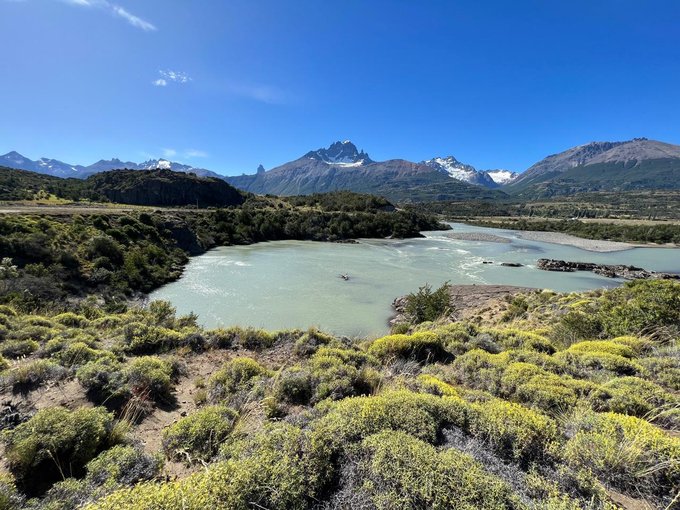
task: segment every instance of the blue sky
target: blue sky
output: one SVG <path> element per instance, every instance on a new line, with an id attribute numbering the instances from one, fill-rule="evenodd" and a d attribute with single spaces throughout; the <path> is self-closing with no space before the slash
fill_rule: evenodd
<path id="1" fill-rule="evenodd" d="M 0 0 L 0 154 L 14 149 L 33 159 L 44 156 L 84 165 L 110 156 L 136 161 L 163 156 L 227 174 L 253 173 L 260 162 L 268 169 L 336 140 L 350 139 L 377 160 L 401 157 L 415 161 L 450 154 L 480 169 L 503 168 L 522 170 L 545 156 L 591 140 L 617 140 L 643 136 L 680 144 L 680 5 L 679 1 L 579 0 L 456 1 L 452 0 Z"/>

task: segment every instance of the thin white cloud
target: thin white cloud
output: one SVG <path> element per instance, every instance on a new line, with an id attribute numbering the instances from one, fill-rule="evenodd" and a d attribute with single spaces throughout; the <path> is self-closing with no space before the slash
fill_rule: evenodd
<path id="1" fill-rule="evenodd" d="M 204 158 L 208 157 L 208 156 L 207 152 L 201 150 L 193 149 L 189 149 L 185 151 L 184 156 L 187 158 Z"/>
<path id="2" fill-rule="evenodd" d="M 162 150 L 162 154 L 164 158 L 171 158 L 175 156 L 176 156 L 177 152 L 175 149 L 167 148 L 163 148 Z"/>
<path id="3" fill-rule="evenodd" d="M 179 71 L 167 70 L 159 70 L 160 77 L 152 82 L 153 85 L 161 87 L 166 87 L 170 82 L 181 84 L 185 84 L 193 80 L 185 73 Z"/>
<path id="4" fill-rule="evenodd" d="M 75 6 L 97 8 L 105 10 L 117 17 L 121 18 L 134 27 L 149 32 L 157 30 L 156 26 L 149 22 L 131 13 L 124 8 L 107 0 L 60 0 L 66 3 Z"/>

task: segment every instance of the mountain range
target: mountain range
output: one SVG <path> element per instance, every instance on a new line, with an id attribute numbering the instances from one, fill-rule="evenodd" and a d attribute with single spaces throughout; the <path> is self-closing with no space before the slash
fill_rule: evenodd
<path id="1" fill-rule="evenodd" d="M 212 171 L 162 159 L 151 159 L 142 163 L 125 162 L 115 158 L 108 160 L 100 160 L 88 166 L 69 164 L 55 159 L 43 158 L 34 161 L 16 152 L 16 150 L 0 156 L 0 166 L 30 171 L 63 178 L 84 178 L 97 173 L 117 169 L 142 170 L 162 169 L 185 173 L 193 173 L 199 176 L 222 178 L 222 176 Z"/>
<path id="2" fill-rule="evenodd" d="M 458 200 L 502 198 L 509 194 L 532 198 L 592 191 L 624 191 L 642 189 L 680 189 L 680 146 L 644 138 L 636 138 L 628 141 L 612 142 L 590 142 L 547 157 L 520 174 L 507 170 L 478 170 L 452 156 L 436 157 L 416 163 L 402 159 L 375 161 L 364 151 L 359 149 L 349 140 L 335 142 L 328 147 L 310 151 L 297 159 L 266 171 L 261 164 L 254 174 L 226 177 L 212 171 L 162 159 L 152 159 L 142 163 L 124 162 L 117 159 L 101 160 L 89 166 L 73 165 L 46 158 L 33 161 L 16 152 L 11 152 L 0 157 L 0 166 L 22 169 L 59 177 L 83 178 L 105 171 L 124 168 L 132 170 L 164 169 L 222 179 L 242 190 L 260 194 L 293 195 L 343 190 L 376 194 L 398 202 L 444 200 Z"/>

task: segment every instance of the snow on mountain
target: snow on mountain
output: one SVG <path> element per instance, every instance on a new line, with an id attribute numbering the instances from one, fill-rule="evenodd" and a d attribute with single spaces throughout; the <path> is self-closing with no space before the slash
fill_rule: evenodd
<path id="1" fill-rule="evenodd" d="M 100 160 L 90 166 L 73 165 L 49 158 L 41 158 L 35 161 L 29 159 L 16 152 L 16 150 L 0 156 L 0 166 L 36 172 L 59 177 L 69 177 L 84 178 L 100 172 L 121 169 L 139 170 L 152 169 L 168 169 L 179 172 L 192 173 L 204 177 L 212 177 L 223 178 L 223 176 L 209 170 L 201 168 L 195 168 L 191 166 L 162 159 L 154 159 L 146 161 L 140 164 L 132 162 L 124 162 L 116 158 L 108 160 Z"/>
<path id="2" fill-rule="evenodd" d="M 311 151 L 305 155 L 305 157 L 325 162 L 326 164 L 347 167 L 352 167 L 364 165 L 373 162 L 365 151 L 359 151 L 355 145 L 350 140 L 332 143 L 329 148 L 322 148 L 315 151 Z"/>
<path id="3" fill-rule="evenodd" d="M 506 184 L 516 178 L 520 174 L 509 170 L 499 169 L 497 170 L 489 170 L 484 172 L 495 182 L 500 185 Z"/>
<path id="4" fill-rule="evenodd" d="M 449 156 L 444 158 L 440 157 L 436 157 L 421 163 L 443 173 L 448 174 L 451 178 L 472 184 L 492 188 L 499 186 L 493 179 L 484 172 L 479 172 L 472 166 L 459 162 L 454 156 Z"/>

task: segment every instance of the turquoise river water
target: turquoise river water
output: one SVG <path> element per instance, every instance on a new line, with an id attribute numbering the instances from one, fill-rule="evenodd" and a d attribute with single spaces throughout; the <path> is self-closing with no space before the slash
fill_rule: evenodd
<path id="1" fill-rule="evenodd" d="M 324 243 L 299 241 L 275 241 L 246 246 L 219 247 L 190 260 L 181 278 L 153 292 L 149 298 L 169 300 L 180 313 L 196 312 L 203 326 L 210 327 L 238 325 L 272 330 L 316 326 L 340 335 L 369 337 L 386 334 L 393 299 L 411 292 L 427 282 L 435 287 L 446 281 L 455 284 L 499 284 L 546 288 L 558 291 L 578 291 L 617 285 L 621 282 L 585 272 L 563 273 L 541 271 L 534 268 L 538 258 L 546 258 L 614 264 L 629 264 L 657 271 L 680 272 L 680 250 L 665 248 L 639 248 L 607 253 L 597 253 L 574 247 L 520 239 L 517 232 L 452 224 L 455 232 L 483 232 L 507 238 L 509 243 L 455 240 L 446 237 L 447 231 L 424 232 L 425 238 L 401 240 L 361 240 L 355 244 Z M 516 268 L 499 266 L 501 262 L 518 262 L 525 266 Z M 347 282 L 338 276 L 342 273 L 351 276 Z"/>

